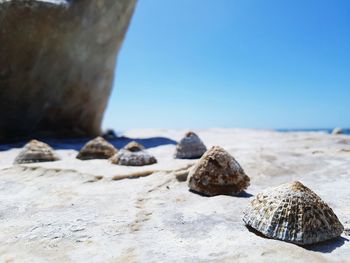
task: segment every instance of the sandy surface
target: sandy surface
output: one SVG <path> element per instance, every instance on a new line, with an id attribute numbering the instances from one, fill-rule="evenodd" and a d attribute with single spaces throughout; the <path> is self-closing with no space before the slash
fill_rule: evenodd
<path id="1" fill-rule="evenodd" d="M 177 182 L 174 171 L 184 169 L 196 161 L 190 160 L 176 160 L 172 158 L 175 146 L 167 144 L 148 149 L 160 161 L 156 165 L 133 168 L 113 165 L 104 160 L 81 161 L 74 159 L 77 152 L 73 150 L 57 150 L 63 161 L 59 162 L 16 166 L 11 165 L 19 149 L 0 152 L 0 262 L 350 262 L 350 245 L 347 231 L 337 240 L 305 248 L 279 241 L 267 239 L 248 231 L 241 219 L 243 210 L 254 195 L 265 188 L 298 179 L 317 193 L 332 207 L 346 229 L 350 229 L 350 136 L 315 133 L 281 133 L 270 131 L 238 130 L 234 129 L 211 129 L 197 132 L 207 146 L 220 145 L 233 154 L 251 178 L 251 185 L 243 197 L 220 196 L 208 198 L 189 192 L 186 182 Z M 178 141 L 186 131 L 164 130 L 139 130 L 125 133 L 130 138 L 149 138 L 161 136 Z"/>

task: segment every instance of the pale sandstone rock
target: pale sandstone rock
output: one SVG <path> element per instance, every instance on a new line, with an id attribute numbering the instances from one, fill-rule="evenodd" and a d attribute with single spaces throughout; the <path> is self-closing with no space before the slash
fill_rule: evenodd
<path id="1" fill-rule="evenodd" d="M 332 135 L 336 135 L 343 134 L 343 130 L 340 128 L 334 128 L 332 132 Z"/>
<path id="2" fill-rule="evenodd" d="M 151 166 L 134 167 L 114 165 L 105 160 L 93 160 L 85 162 L 75 159 L 77 150 L 56 150 L 61 157 L 61 161 L 11 166 L 21 149 L 0 151 L 0 237 L 0 262 L 51 262 L 55 263 L 70 262 L 78 263 L 93 262 L 216 262 L 299 263 L 348 262 L 350 255 L 349 231 L 350 227 L 349 194 L 350 180 L 350 153 L 339 151 L 348 145 L 338 143 L 339 137 L 317 132 L 298 132 L 282 133 L 271 131 L 240 129 L 210 129 L 201 131 L 201 137 L 208 145 L 222 145 L 230 154 L 239 158 L 239 162 L 251 179 L 249 194 L 238 197 L 223 195 L 207 198 L 189 192 L 186 183 L 179 182 L 169 170 L 184 171 L 195 161 L 172 158 L 176 146 L 169 144 L 146 149 L 157 158 L 158 163 Z M 313 245 L 307 248 L 273 239 L 263 238 L 248 231 L 242 219 L 243 212 L 253 198 L 267 188 L 297 180 L 301 181 L 327 202 L 346 229 L 340 238 Z M 165 137 L 175 140 L 183 135 L 185 131 L 148 129 L 125 132 L 123 136 L 135 138 Z M 146 173 L 151 175 L 136 179 L 124 179 Z M 314 151 L 323 152 L 313 156 Z M 112 178 L 123 179 L 115 182 Z"/>
<path id="3" fill-rule="evenodd" d="M 100 126 L 111 90 L 115 69 L 116 57 L 123 41 L 135 4 L 136 0 L 37 0 L 0 0 L 0 110 L 2 114 L 0 122 L 0 139 L 22 136 L 37 135 L 74 136 L 96 136 L 100 134 Z"/>

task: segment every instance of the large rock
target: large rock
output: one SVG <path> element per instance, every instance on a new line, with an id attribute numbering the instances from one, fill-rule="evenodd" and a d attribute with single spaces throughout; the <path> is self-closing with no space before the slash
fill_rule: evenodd
<path id="1" fill-rule="evenodd" d="M 102 119 L 112 87 L 116 58 L 126 31 L 135 6 L 136 0 L 34 0 L 0 0 L 0 110 L 1 114 L 0 125 L 0 139 L 37 134 L 61 136 L 94 136 L 99 134 Z"/>
<path id="2" fill-rule="evenodd" d="M 0 262 L 22 263 L 41 262 L 59 263 L 114 262 L 153 262 L 190 263 L 194 262 L 219 263 L 245 262 L 264 263 L 303 263 L 350 262 L 350 211 L 349 206 L 350 170 L 349 153 L 350 144 L 340 141 L 338 137 L 316 132 L 281 133 L 273 131 L 226 129 L 201 130 L 201 136 L 207 145 L 223 145 L 231 155 L 236 156 L 244 169 L 251 177 L 251 186 L 246 194 L 236 197 L 222 195 L 208 198 L 189 192 L 186 183 L 179 183 L 176 179 L 177 172 L 185 171 L 194 160 L 173 159 L 174 145 L 164 145 L 147 149 L 159 162 L 151 166 L 134 167 L 114 165 L 106 160 L 94 160 L 82 162 L 74 158 L 76 150 L 59 150 L 61 161 L 12 166 L 12 162 L 21 149 L 14 149 L 0 152 Z M 312 189 L 329 204 L 346 229 L 341 238 L 305 247 L 277 240 L 264 238 L 258 233 L 246 228 L 241 216 L 251 201 L 268 187 L 273 187 L 298 179 Z M 148 130 L 128 131 L 122 135 L 135 138 L 165 136 L 174 140 L 182 136 L 184 131 L 166 130 Z"/>
<path id="3" fill-rule="evenodd" d="M 334 128 L 332 131 L 332 135 L 338 135 L 343 134 L 343 130 L 341 128 L 337 127 L 338 128 Z"/>

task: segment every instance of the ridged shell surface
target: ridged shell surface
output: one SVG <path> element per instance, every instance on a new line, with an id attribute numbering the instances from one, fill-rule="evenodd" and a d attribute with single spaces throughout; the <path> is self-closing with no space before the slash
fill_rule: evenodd
<path id="1" fill-rule="evenodd" d="M 56 161 L 60 159 L 56 154 L 52 148 L 47 144 L 36 140 L 31 140 L 30 142 L 25 145 L 23 149 L 16 158 L 14 162 L 16 164 L 32 163 L 41 162 L 47 162 Z"/>
<path id="2" fill-rule="evenodd" d="M 140 144 L 135 141 L 133 141 L 127 144 L 127 145 L 123 147 L 123 149 L 128 150 L 132 152 L 136 152 L 140 151 L 145 150 L 145 147 L 144 146 Z"/>
<path id="3" fill-rule="evenodd" d="M 136 142 L 132 142 L 128 144 L 110 159 L 110 161 L 114 164 L 126 166 L 140 166 L 149 165 L 157 163 L 157 162 L 156 158 L 147 151 L 145 150 L 144 146 Z"/>
<path id="4" fill-rule="evenodd" d="M 245 173 L 241 166 L 234 158 L 234 157 L 222 148 L 218 146 L 214 146 L 206 152 L 193 168 L 190 170 L 188 184 L 190 189 L 201 194 L 209 196 L 222 195 L 237 195 L 246 189 L 250 183 L 250 178 Z"/>
<path id="5" fill-rule="evenodd" d="M 331 208 L 314 192 L 299 182 L 294 182 L 285 184 L 275 188 L 271 188 L 257 195 L 251 202 L 249 206 L 244 212 L 243 221 L 249 226 L 266 236 L 271 238 L 293 243 L 300 245 L 308 245 L 339 237 L 344 230 L 344 228 Z"/>
<path id="6" fill-rule="evenodd" d="M 111 144 L 103 138 L 102 137 L 98 137 L 94 139 L 85 144 L 81 150 L 80 151 L 76 158 L 81 160 L 102 159 L 108 159 L 117 153 L 117 149 Z"/>
<path id="7" fill-rule="evenodd" d="M 176 147 L 175 158 L 182 159 L 196 159 L 202 157 L 202 155 L 206 152 L 207 148 L 206 147 L 202 141 L 198 136 L 198 135 L 193 132 L 189 132 L 184 136 L 186 137 L 182 138 Z"/>

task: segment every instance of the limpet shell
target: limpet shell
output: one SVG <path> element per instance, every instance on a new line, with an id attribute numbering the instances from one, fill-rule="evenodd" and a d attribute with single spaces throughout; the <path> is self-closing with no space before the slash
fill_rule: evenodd
<path id="1" fill-rule="evenodd" d="M 117 152 L 114 156 L 110 158 L 110 161 L 114 164 L 126 166 L 140 166 L 149 165 L 157 163 L 157 159 L 147 151 L 145 149 L 144 151 L 144 146 L 140 144 L 135 142 L 131 142 L 122 149 Z"/>
<path id="2" fill-rule="evenodd" d="M 83 147 L 78 154 L 76 158 L 81 160 L 102 159 L 108 159 L 114 155 L 117 151 L 117 149 L 111 144 L 103 138 L 102 137 L 98 137 L 86 143 Z"/>
<path id="3" fill-rule="evenodd" d="M 176 151 L 174 157 L 180 159 L 197 159 L 201 157 L 208 150 L 202 141 L 198 136 L 198 135 L 193 132 L 189 132 L 187 133 L 186 133 L 185 137 L 180 140 L 176 147 Z"/>
<path id="4" fill-rule="evenodd" d="M 32 140 L 24 146 L 23 150 L 19 153 L 14 162 L 16 164 L 32 163 L 41 162 L 49 162 L 56 161 L 60 159 L 58 156 L 51 147 L 47 144 L 37 140 Z"/>
<path id="5" fill-rule="evenodd" d="M 241 166 L 234 158 L 234 157 L 222 148 L 218 146 L 214 146 L 206 152 L 193 168 L 190 170 L 188 183 L 190 190 L 209 196 L 222 195 L 238 195 L 248 187 L 250 183 L 250 178 L 245 173 Z"/>
<path id="6" fill-rule="evenodd" d="M 298 181 L 290 183 L 284 184 L 274 188 L 270 188 L 259 194 L 252 200 L 249 206 L 244 212 L 243 221 L 249 226 L 266 236 L 270 238 L 276 239 L 300 245 L 308 245 L 332 239 L 340 236 L 345 229 L 333 211 L 318 195 Z"/>

